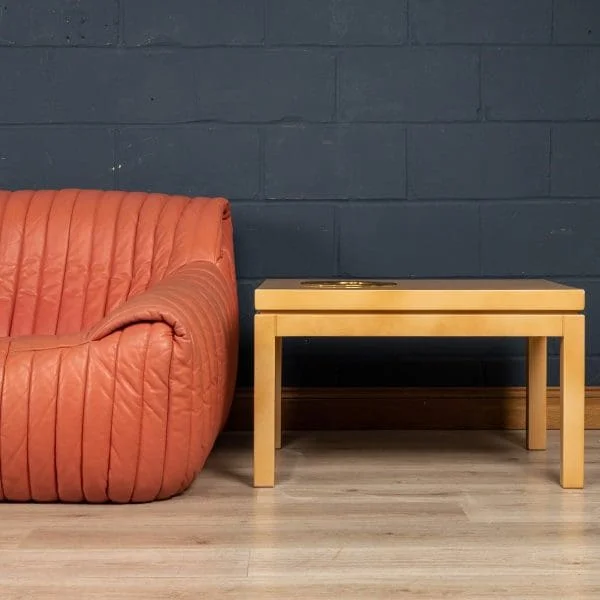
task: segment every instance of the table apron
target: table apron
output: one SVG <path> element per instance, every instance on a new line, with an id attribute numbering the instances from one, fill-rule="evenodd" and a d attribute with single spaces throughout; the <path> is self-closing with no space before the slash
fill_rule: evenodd
<path id="1" fill-rule="evenodd" d="M 270 313 L 275 319 L 275 336 L 280 337 L 344 337 L 348 336 L 373 337 L 387 336 L 392 337 L 563 337 L 564 319 L 574 313 L 469 313 L 380 313 L 376 314 L 354 313 L 311 313 L 302 313 Z"/>

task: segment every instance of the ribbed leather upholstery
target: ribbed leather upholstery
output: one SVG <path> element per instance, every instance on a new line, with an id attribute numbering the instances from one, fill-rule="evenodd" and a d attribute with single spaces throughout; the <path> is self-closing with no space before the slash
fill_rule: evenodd
<path id="1" fill-rule="evenodd" d="M 193 198 L 155 194 L 74 190 L 0 192 L 0 499 L 81 502 L 141 502 L 170 497 L 186 489 L 202 467 L 228 414 L 235 384 L 239 331 L 232 226 L 228 202 L 221 198 Z"/>

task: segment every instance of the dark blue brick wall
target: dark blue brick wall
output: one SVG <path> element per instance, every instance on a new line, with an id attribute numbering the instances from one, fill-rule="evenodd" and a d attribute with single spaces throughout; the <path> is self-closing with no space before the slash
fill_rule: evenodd
<path id="1" fill-rule="evenodd" d="M 419 44 L 549 44 L 551 40 L 552 24 L 552 0 L 418 0 L 411 4 L 411 42 Z"/>
<path id="2" fill-rule="evenodd" d="M 339 272 L 346 277 L 389 277 L 389 272 L 398 277 L 418 277 L 425 273 L 432 277 L 459 276 L 471 276 L 479 270 L 478 246 L 479 242 L 479 208 L 473 203 L 433 203 L 429 202 L 411 203 L 396 202 L 392 205 L 386 203 L 370 202 L 350 205 L 339 211 Z"/>
<path id="3" fill-rule="evenodd" d="M 56 188 L 65 186 L 66 181 L 73 181 L 73 187 L 111 188 L 114 184 L 115 174 L 114 130 L 107 127 L 95 127 L 82 125 L 58 126 L 42 126 L 0 127 L 0 187 L 7 189 L 18 189 L 24 187 Z"/>
<path id="4" fill-rule="evenodd" d="M 597 0 L 554 0 L 555 4 L 554 9 L 555 14 L 554 41 L 559 44 L 600 44 L 600 13 Z"/>
<path id="5" fill-rule="evenodd" d="M 482 92 L 485 116 L 490 120 L 522 121 L 527 120 L 555 121 L 600 119 L 600 48 L 580 47 L 536 47 L 522 48 L 500 46 L 482 50 Z"/>
<path id="6" fill-rule="evenodd" d="M 560 196 L 600 198 L 600 124 L 584 123 L 570 124 L 554 125 L 552 129 L 552 156 L 551 169 L 552 195 Z"/>
<path id="7" fill-rule="evenodd" d="M 600 1 L 590 0 L 129 0 L 5 0 L 0 3 L 0 188 L 73 186 L 148 190 L 225 196 L 232 199 L 242 320 L 240 385 L 251 384 L 253 291 L 263 277 L 322 277 L 549 277 L 586 288 L 588 296 L 588 384 L 600 384 L 600 111 Z M 292 385 L 501 385 L 523 383 L 524 343 L 512 340 L 355 340 L 286 340 L 285 383 Z M 550 372 L 553 383 L 557 382 L 556 344 L 551 344 Z"/>
<path id="8" fill-rule="evenodd" d="M 189 124 L 185 125 L 121 127 L 119 131 L 116 146 L 119 159 L 116 167 L 118 188 L 129 190 L 145 190 L 169 193 L 181 193 L 189 195 L 215 195 L 224 196 L 232 200 L 258 198 L 260 185 L 259 180 L 260 153 L 259 130 L 253 126 Z M 236 176 L 230 177 L 233 169 Z M 199 151 L 203 155 L 199 161 Z"/>
<path id="9" fill-rule="evenodd" d="M 511 124 L 480 123 L 476 124 L 456 124 L 412 126 L 408 138 L 409 196 L 417 198 L 470 198 L 476 200 L 534 196 L 539 197 L 547 196 L 549 192 L 550 144 L 550 130 L 548 126 L 535 124 Z"/>
<path id="10" fill-rule="evenodd" d="M 33 0 L 3 0 L 0 4 L 0 45 L 33 46 L 39 45 L 58 46 L 108 46 L 116 44 L 118 40 L 119 0 Z"/>
<path id="11" fill-rule="evenodd" d="M 149 46 L 156 45 L 175 46 L 262 45 L 265 36 L 263 3 L 250 0 L 137 0 L 133 1 L 122 0 L 124 28 L 124 43 L 129 46 Z"/>
<path id="12" fill-rule="evenodd" d="M 479 106 L 479 55 L 476 48 L 431 48 L 404 47 L 400 48 L 366 48 L 347 50 L 340 54 L 338 71 L 339 75 L 339 93 L 340 119 L 351 121 L 381 121 L 386 122 L 409 121 L 466 121 L 476 119 Z"/>
<path id="13" fill-rule="evenodd" d="M 407 37 L 407 0 L 267 0 L 267 39 L 269 43 L 285 45 L 330 45 L 334 46 L 355 45 L 386 45 L 403 44 Z"/>
<path id="14" fill-rule="evenodd" d="M 342 124 L 338 125 L 288 125 L 266 129 L 265 162 L 265 196 L 274 199 L 298 198 L 325 199 L 389 198 L 396 199 L 405 197 L 406 189 L 405 152 L 405 128 L 396 124 Z"/>

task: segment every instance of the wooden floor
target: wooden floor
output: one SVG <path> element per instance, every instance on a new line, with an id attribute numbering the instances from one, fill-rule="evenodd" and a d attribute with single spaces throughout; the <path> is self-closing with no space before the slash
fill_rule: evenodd
<path id="1" fill-rule="evenodd" d="M 562 490 L 558 485 L 558 432 L 551 432 L 548 452 L 525 452 L 522 432 L 411 432 L 289 434 L 278 456 L 278 487 L 256 491 L 251 486 L 251 437 L 239 434 L 223 437 L 193 487 L 181 497 L 160 503 L 124 506 L 0 505 L 0 599 L 90 599 L 183 600 L 210 599 L 279 600 L 435 598 L 571 599 L 600 599 L 600 432 L 586 432 L 586 490 Z"/>

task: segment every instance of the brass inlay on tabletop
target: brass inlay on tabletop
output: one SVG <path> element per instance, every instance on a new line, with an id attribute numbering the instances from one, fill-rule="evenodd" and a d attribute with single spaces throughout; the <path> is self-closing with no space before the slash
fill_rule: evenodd
<path id="1" fill-rule="evenodd" d="M 360 289 L 384 287 L 392 287 L 398 284 L 395 282 L 391 282 L 364 280 L 320 280 L 316 281 L 302 281 L 301 285 L 305 287 L 335 289 Z"/>

